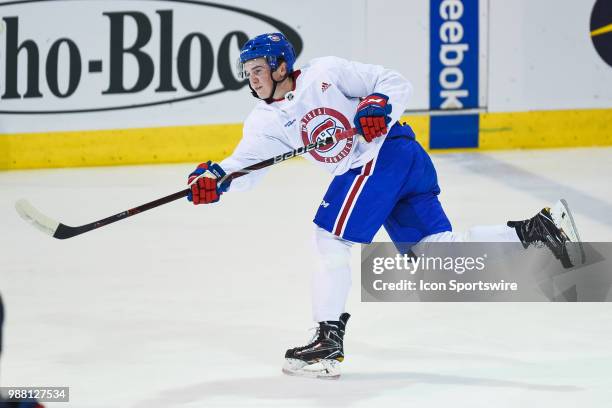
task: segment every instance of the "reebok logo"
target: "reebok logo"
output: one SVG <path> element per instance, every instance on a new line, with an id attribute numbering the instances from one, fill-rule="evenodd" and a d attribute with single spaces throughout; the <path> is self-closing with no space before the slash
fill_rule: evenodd
<path id="1" fill-rule="evenodd" d="M 289 127 L 294 124 L 294 122 L 297 120 L 295 119 L 289 121 L 283 126 L 285 127 Z"/>
<path id="2" fill-rule="evenodd" d="M 466 68 L 464 61 L 466 55 L 470 49 L 470 44 L 464 38 L 464 22 L 462 19 L 465 6 L 461 0 L 443 0 L 439 8 L 440 17 L 443 22 L 439 31 L 441 46 L 438 57 L 442 67 L 438 80 L 441 88 L 439 96 L 442 98 L 441 109 L 455 109 L 464 108 L 464 102 L 461 98 L 469 98 L 469 91 L 464 85 L 464 72 Z"/>
<path id="3" fill-rule="evenodd" d="M 326 208 L 331 204 L 329 203 L 328 203 L 323 200 L 320 205 L 321 206 L 325 208 Z"/>
<path id="4" fill-rule="evenodd" d="M 324 82 L 322 82 L 321 87 L 322 93 L 324 93 L 331 85 L 331 84 Z"/>

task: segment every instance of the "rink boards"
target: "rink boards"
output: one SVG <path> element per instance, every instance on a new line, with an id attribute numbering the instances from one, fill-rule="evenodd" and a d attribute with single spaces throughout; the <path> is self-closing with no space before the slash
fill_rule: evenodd
<path id="1" fill-rule="evenodd" d="M 230 155 L 242 135 L 242 124 L 210 125 L 128 129 L 14 134 L 0 137 L 0 169 L 48 168 L 182 162 L 198 162 L 206 160 L 220 160 Z M 482 113 L 478 115 L 478 140 L 476 149 L 549 148 L 587 146 L 603 146 L 612 144 L 612 110 L 572 110 L 494 113 Z M 431 115 L 406 115 L 402 119 L 413 127 L 421 144 L 427 148 L 431 148 Z M 446 149 L 429 149 L 433 151 L 443 151 Z"/>
<path id="2" fill-rule="evenodd" d="M 415 88 L 405 111 L 423 146 L 435 150 L 603 146 L 611 144 L 612 94 L 612 56 L 607 54 L 609 40 L 607 3 L 602 1 L 560 2 L 554 0 L 501 2 L 486 0 L 389 0 L 386 7 L 374 7 L 375 0 L 316 0 L 282 9 L 273 0 L 237 1 L 229 5 L 218 2 L 182 0 L 44 1 L 0 1 L 0 169 L 89 166 L 218 160 L 230 154 L 241 136 L 241 123 L 256 104 L 244 82 L 235 77 L 234 67 L 241 43 L 261 32 L 283 31 L 296 47 L 298 67 L 314 58 L 329 55 L 380 65 L 399 71 Z M 308 18 L 313 9 L 320 10 L 321 18 Z M 49 13 L 56 15 L 53 26 L 47 25 Z M 384 41 L 380 41 L 380 21 L 384 22 Z"/>

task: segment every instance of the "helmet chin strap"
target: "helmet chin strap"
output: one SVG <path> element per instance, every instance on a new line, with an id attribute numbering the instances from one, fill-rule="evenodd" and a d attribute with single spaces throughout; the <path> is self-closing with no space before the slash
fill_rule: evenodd
<path id="1" fill-rule="evenodd" d="M 252 87 L 249 81 L 249 87 L 251 91 L 251 93 L 255 98 L 263 100 L 267 103 L 272 103 L 274 100 L 273 96 L 274 96 L 278 84 L 279 84 L 286 80 L 290 75 L 289 73 L 284 76 L 281 80 L 277 81 L 273 78 L 273 73 L 271 70 L 270 75 L 270 77 L 273 83 L 273 86 L 269 97 L 265 98 L 260 98 L 257 93 Z"/>

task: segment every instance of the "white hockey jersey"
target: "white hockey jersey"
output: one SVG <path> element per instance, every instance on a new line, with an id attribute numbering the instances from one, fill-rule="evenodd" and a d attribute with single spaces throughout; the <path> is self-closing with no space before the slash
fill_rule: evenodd
<path id="1" fill-rule="evenodd" d="M 295 88 L 282 99 L 268 104 L 261 100 L 245 120 L 242 139 L 231 156 L 219 163 L 227 174 L 313 142 L 320 138 L 351 128 L 359 99 L 375 92 L 387 95 L 392 108 L 390 128 L 399 118 L 405 109 L 412 92 L 412 85 L 397 72 L 378 66 L 349 61 L 334 56 L 315 59 L 294 74 Z M 307 154 L 303 157 L 321 166 L 334 175 L 339 175 L 352 168 L 360 167 L 375 157 L 385 138 L 381 137 L 369 143 L 356 136 Z M 245 190 L 253 186 L 268 169 L 262 169 L 233 180 L 230 190 L 234 191 Z"/>

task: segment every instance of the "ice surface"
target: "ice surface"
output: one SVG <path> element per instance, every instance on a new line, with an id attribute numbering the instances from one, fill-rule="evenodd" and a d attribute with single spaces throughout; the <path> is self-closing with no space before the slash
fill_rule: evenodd
<path id="1" fill-rule="evenodd" d="M 428 407 L 609 407 L 612 396 L 612 310 L 608 304 L 531 303 L 449 304 L 419 303 L 359 303 L 359 249 L 353 249 L 354 285 L 347 308 L 352 314 L 345 345 L 347 356 L 340 381 L 311 380 L 284 376 L 281 369 L 285 348 L 306 342 L 310 325 L 309 271 L 317 265 L 312 244 L 313 216 L 331 177 L 302 160 L 277 165 L 254 192 L 226 194 L 218 205 L 196 207 L 182 200 L 66 241 L 55 240 L 26 224 L 15 211 L 14 202 L 23 196 L 44 213 L 68 225 L 81 225 L 181 189 L 193 165 L 173 165 L 0 172 L 0 288 L 6 308 L 5 342 L 1 364 L 2 385 L 70 386 L 71 403 L 48 404 L 53 407 L 288 407 L 292 406 L 339 407 L 409 406 Z M 612 148 L 434 155 L 443 192 L 440 198 L 457 231 L 478 224 L 493 224 L 529 216 L 562 196 L 569 202 L 584 241 L 612 241 Z"/>

